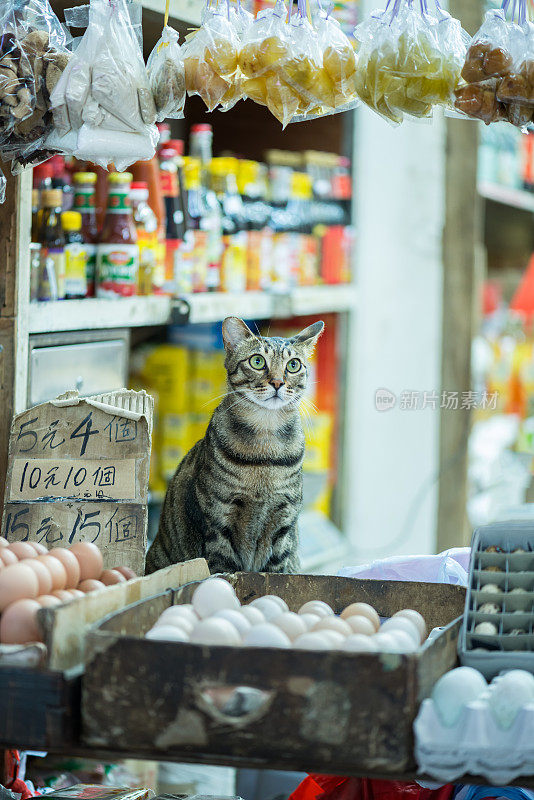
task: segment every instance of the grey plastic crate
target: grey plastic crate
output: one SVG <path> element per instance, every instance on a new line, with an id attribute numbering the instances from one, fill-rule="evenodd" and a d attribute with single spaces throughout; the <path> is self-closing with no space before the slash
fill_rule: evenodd
<path id="1" fill-rule="evenodd" d="M 469 577 L 464 616 L 458 644 L 459 657 L 462 664 L 476 668 L 489 680 L 505 669 L 524 669 L 534 673 L 534 522 L 522 520 L 490 524 L 475 530 L 472 538 Z M 490 623 L 496 630 L 488 631 L 479 629 L 480 623 Z"/>

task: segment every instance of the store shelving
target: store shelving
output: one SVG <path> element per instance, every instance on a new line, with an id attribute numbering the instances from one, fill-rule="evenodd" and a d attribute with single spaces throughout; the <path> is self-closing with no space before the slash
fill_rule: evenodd
<path id="1" fill-rule="evenodd" d="M 291 316 L 319 313 L 351 311 L 356 303 L 356 295 L 354 286 L 338 285 L 331 286 L 301 287 L 289 293 L 273 294 L 261 292 L 227 293 L 202 293 L 187 295 L 177 299 L 164 296 L 134 297 L 114 300 L 100 299 L 90 299 L 35 303 L 29 304 L 28 317 L 28 333 L 32 334 L 68 331 L 122 328 L 164 325 L 175 319 L 193 323 L 222 321 L 226 316 L 237 315 L 252 319 L 285 318 Z M 173 307 L 176 313 L 171 314 Z"/>
<path id="2" fill-rule="evenodd" d="M 34 303 L 29 306 L 29 333 L 50 333 L 64 331 L 104 329 L 161 325 L 168 323 L 172 298 L 164 296 L 149 296 L 147 297 L 136 297 L 113 300 L 101 299 L 89 299 Z"/>
<path id="3" fill-rule="evenodd" d="M 515 208 L 532 212 L 534 212 L 534 194 L 523 190 L 484 182 L 479 184 L 478 189 L 479 195 L 485 199 Z"/>

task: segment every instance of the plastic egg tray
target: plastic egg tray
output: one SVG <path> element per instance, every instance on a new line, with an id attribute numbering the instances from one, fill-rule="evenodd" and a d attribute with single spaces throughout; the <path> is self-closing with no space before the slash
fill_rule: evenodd
<path id="1" fill-rule="evenodd" d="M 534 704 L 526 705 L 520 709 L 511 727 L 505 730 L 498 726 L 486 702 L 479 699 L 465 705 L 456 724 L 451 727 L 444 727 L 437 713 L 432 699 L 425 699 L 414 723 L 415 743 L 415 756 L 420 772 L 442 782 L 453 782 L 465 774 L 482 776 L 494 785 L 503 786 L 522 775 L 532 775 L 534 771 Z"/>
<path id="2" fill-rule="evenodd" d="M 459 656 L 462 664 L 476 668 L 489 680 L 503 670 L 517 668 L 534 672 L 534 524 L 525 521 L 495 523 L 476 530 L 473 536 L 468 585 L 463 623 L 458 644 Z M 490 623 L 494 629 L 486 630 L 489 626 L 480 623 Z"/>

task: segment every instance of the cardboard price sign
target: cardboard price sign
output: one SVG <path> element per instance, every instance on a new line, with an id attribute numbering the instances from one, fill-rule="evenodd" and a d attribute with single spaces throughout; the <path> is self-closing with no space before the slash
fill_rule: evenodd
<path id="1" fill-rule="evenodd" d="M 2 533 L 8 541 L 38 541 L 49 547 L 68 546 L 78 541 L 91 541 L 98 545 L 103 554 L 105 566 L 127 565 L 142 575 L 146 548 L 147 502 L 153 399 L 144 392 L 122 391 L 82 399 L 70 392 L 54 401 L 33 408 L 15 417 L 11 428 L 8 471 Z"/>

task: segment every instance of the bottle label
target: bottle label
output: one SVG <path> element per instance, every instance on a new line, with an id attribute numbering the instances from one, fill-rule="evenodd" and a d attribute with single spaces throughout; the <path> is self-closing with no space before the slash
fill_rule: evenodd
<path id="1" fill-rule="evenodd" d="M 93 244 L 83 244 L 86 251 L 86 280 L 87 286 L 86 295 L 92 298 L 95 294 L 95 279 L 96 273 L 97 251 L 97 246 Z"/>
<path id="2" fill-rule="evenodd" d="M 124 214 L 129 214 L 131 207 L 131 203 L 128 191 L 120 191 L 114 190 L 108 196 L 107 213 Z"/>
<path id="3" fill-rule="evenodd" d="M 63 247 L 51 248 L 43 247 L 41 250 L 41 277 L 39 295 L 40 299 L 49 300 L 60 300 L 65 298 L 65 253 Z"/>
<path id="4" fill-rule="evenodd" d="M 273 290 L 283 292 L 287 291 L 290 286 L 290 278 L 292 270 L 292 257 L 293 253 L 292 249 L 291 234 L 286 232 L 274 233 L 273 240 L 272 265 L 271 281 Z"/>
<path id="5" fill-rule="evenodd" d="M 95 188 L 77 188 L 75 191 L 73 208 L 81 213 L 89 213 L 95 210 Z"/>
<path id="6" fill-rule="evenodd" d="M 139 293 L 142 295 L 148 295 L 152 293 L 152 289 L 153 281 L 156 270 L 158 241 L 156 232 L 148 232 L 141 228 L 137 229 L 139 253 Z"/>
<path id="7" fill-rule="evenodd" d="M 223 241 L 224 249 L 221 262 L 221 290 L 231 292 L 242 292 L 246 290 L 247 278 L 247 233 L 244 231 L 233 234 L 223 236 Z"/>
<path id="8" fill-rule="evenodd" d="M 71 243 L 65 246 L 65 293 L 67 297 L 82 297 L 86 296 L 87 288 L 86 267 L 87 261 L 87 253 L 86 246 L 80 243 Z"/>
<path id="9" fill-rule="evenodd" d="M 198 230 L 188 230 L 176 253 L 175 264 L 175 285 L 177 294 L 206 291 L 208 287 L 208 268 L 207 245 L 208 235 L 206 231 Z"/>
<path id="10" fill-rule="evenodd" d="M 163 197 L 177 197 L 179 194 L 179 186 L 176 172 L 174 171 L 160 170 L 160 187 Z"/>
<path id="11" fill-rule="evenodd" d="M 97 246 L 97 297 L 132 296 L 137 295 L 137 287 L 139 263 L 139 249 L 137 244 L 109 243 L 104 243 Z"/>

